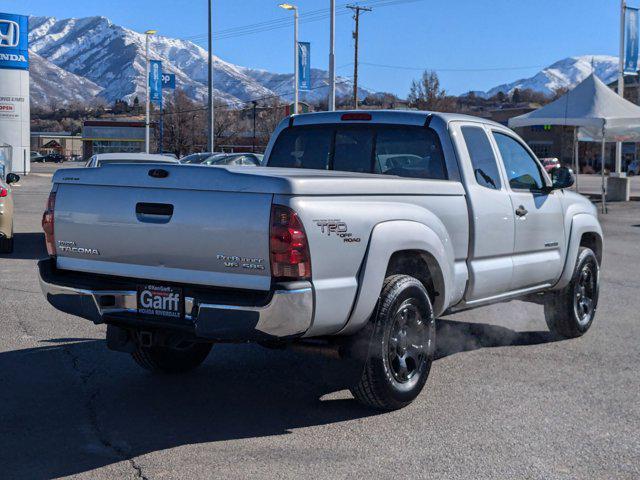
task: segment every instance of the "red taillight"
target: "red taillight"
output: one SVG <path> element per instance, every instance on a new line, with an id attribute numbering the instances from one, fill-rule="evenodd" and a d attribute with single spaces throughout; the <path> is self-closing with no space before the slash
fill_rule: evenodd
<path id="1" fill-rule="evenodd" d="M 54 216 L 56 195 L 53 191 L 48 198 L 46 209 L 43 215 L 42 221 L 42 225 L 45 235 L 45 239 L 48 255 L 53 256 L 56 252 L 55 248 L 54 229 Z"/>
<path id="2" fill-rule="evenodd" d="M 288 207 L 273 204 L 271 212 L 270 241 L 270 259 L 272 276 L 278 280 L 307 280 L 311 278 L 311 265 L 307 238 L 303 226 L 296 213 Z"/>
<path id="3" fill-rule="evenodd" d="M 367 113 L 346 113 L 341 116 L 341 120 L 344 121 L 368 121 L 372 120 L 372 118 L 371 114 Z"/>
<path id="4" fill-rule="evenodd" d="M 3 197 L 7 197 L 8 195 L 8 190 L 4 188 L 0 187 L 0 198 Z"/>

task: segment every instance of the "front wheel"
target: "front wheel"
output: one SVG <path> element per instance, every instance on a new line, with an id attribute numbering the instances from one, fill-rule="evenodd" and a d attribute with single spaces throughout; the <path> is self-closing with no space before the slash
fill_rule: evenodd
<path id="1" fill-rule="evenodd" d="M 137 344 L 135 351 L 131 354 L 136 363 L 142 367 L 152 372 L 173 373 L 183 373 L 194 369 L 203 363 L 212 348 L 212 344 L 206 343 L 190 343 L 179 348 L 175 347 L 159 346 L 144 346 Z"/>
<path id="2" fill-rule="evenodd" d="M 596 255 L 590 248 L 580 247 L 572 278 L 569 284 L 563 289 L 557 292 L 549 293 L 544 305 L 545 318 L 550 331 L 564 338 L 577 338 L 587 332 L 593 322 L 597 308 L 599 293 L 599 265 Z"/>
<path id="3" fill-rule="evenodd" d="M 370 321 L 373 329 L 364 368 L 358 383 L 350 390 L 356 399 L 367 406 L 384 410 L 392 410 L 402 408 L 412 402 L 422 390 L 429 374 L 432 362 L 435 343 L 435 320 L 432 305 L 424 285 L 415 278 L 407 275 L 394 275 L 385 279 L 377 312 Z"/>

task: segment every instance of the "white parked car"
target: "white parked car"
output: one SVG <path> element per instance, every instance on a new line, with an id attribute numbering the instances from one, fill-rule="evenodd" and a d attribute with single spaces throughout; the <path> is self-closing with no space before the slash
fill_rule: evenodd
<path id="1" fill-rule="evenodd" d="M 135 153 L 106 153 L 93 155 L 86 163 L 85 167 L 93 168 L 102 166 L 106 164 L 119 164 L 142 163 L 180 163 L 176 159 L 165 155 L 157 154 Z"/>

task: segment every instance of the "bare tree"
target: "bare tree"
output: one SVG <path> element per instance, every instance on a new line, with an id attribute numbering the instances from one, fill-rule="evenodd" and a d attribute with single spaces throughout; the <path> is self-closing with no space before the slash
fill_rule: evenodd
<path id="1" fill-rule="evenodd" d="M 425 70 L 420 80 L 413 80 L 408 97 L 409 106 L 422 110 L 441 111 L 453 111 L 456 107 L 455 97 L 448 96 L 445 90 L 441 88 L 439 78 L 436 72 Z"/>

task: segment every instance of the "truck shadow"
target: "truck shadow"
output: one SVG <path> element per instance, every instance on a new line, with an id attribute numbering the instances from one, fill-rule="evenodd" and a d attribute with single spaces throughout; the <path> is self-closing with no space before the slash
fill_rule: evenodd
<path id="1" fill-rule="evenodd" d="M 128 355 L 108 351 L 103 340 L 60 339 L 50 341 L 40 347 L 0 353 L 0 469 L 2 478 L 55 478 L 87 472 L 134 457 L 186 445 L 249 438 L 286 435 L 294 429 L 335 423 L 378 414 L 359 405 L 346 394 L 340 393 L 322 398 L 347 387 L 341 372 L 345 366 L 336 361 L 287 351 L 270 351 L 254 345 L 216 345 L 205 364 L 194 372 L 183 375 L 153 375 L 139 368 Z"/>
<path id="2" fill-rule="evenodd" d="M 358 366 L 314 356 L 287 351 L 270 351 L 254 345 L 216 345 L 205 364 L 194 372 L 184 375 L 153 375 L 138 368 L 127 355 L 108 351 L 103 340 L 60 338 L 46 341 L 39 347 L 0 353 L 0 463 L 4 478 L 54 478 L 81 473 L 143 455 L 185 445 L 290 434 L 294 429 L 324 425 L 377 415 L 378 412 L 361 407 L 344 390 L 360 374 Z M 480 348 L 513 345 L 531 345 L 554 340 L 544 332 L 520 333 L 501 327 L 440 320 L 438 358 Z"/>
<path id="3" fill-rule="evenodd" d="M 31 260 L 36 260 L 47 257 L 47 252 L 43 233 L 30 232 L 28 233 L 14 233 L 14 252 L 11 254 L 0 254 L 0 258 Z"/>

